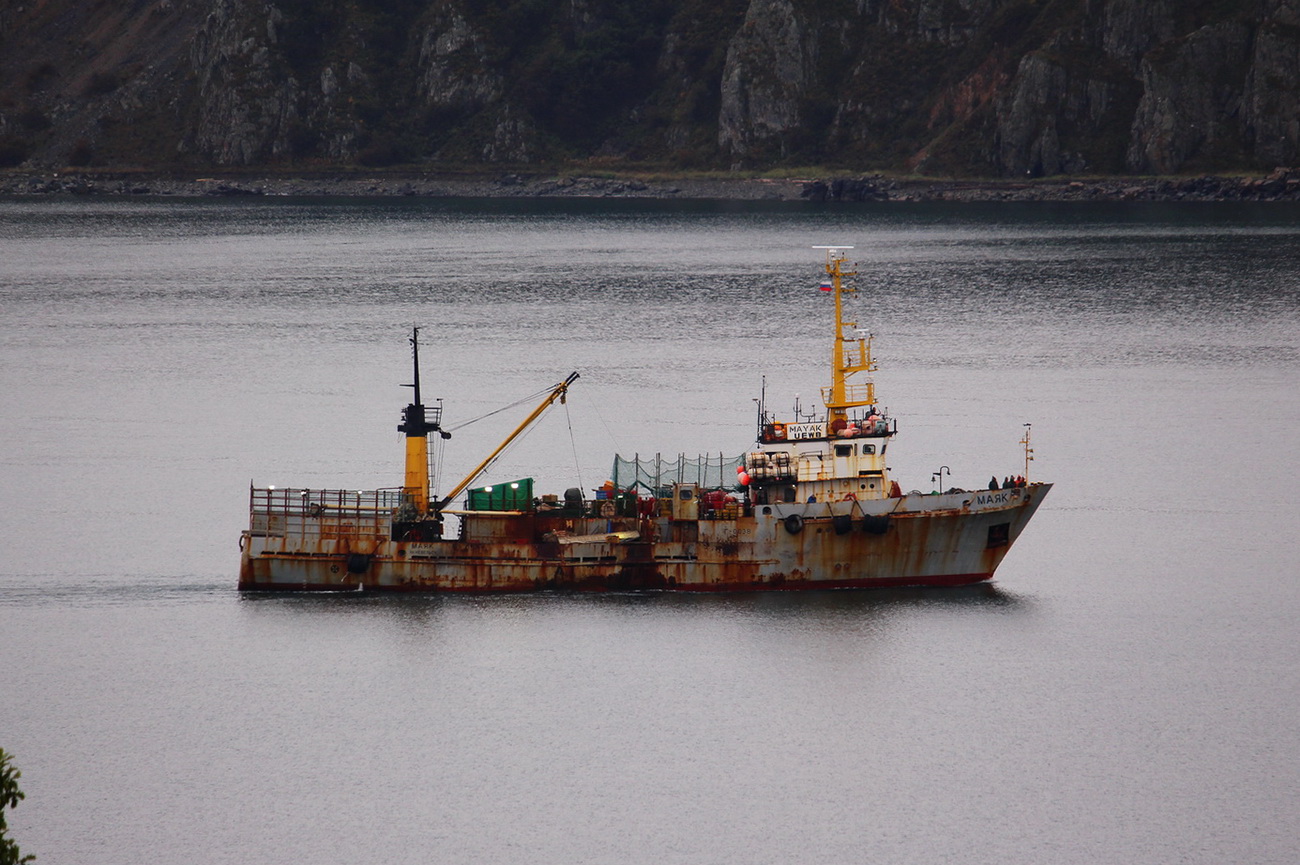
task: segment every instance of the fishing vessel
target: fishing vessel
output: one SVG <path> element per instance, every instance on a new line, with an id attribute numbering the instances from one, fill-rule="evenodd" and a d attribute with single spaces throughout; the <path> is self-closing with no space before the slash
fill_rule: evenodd
<path id="1" fill-rule="evenodd" d="M 429 438 L 450 436 L 441 426 L 442 407 L 421 402 L 418 329 L 411 336 L 415 390 L 398 427 L 407 442 L 403 486 L 369 491 L 250 487 L 250 526 L 242 533 L 239 589 L 249 591 L 516 592 L 542 590 L 606 591 L 613 590 L 735 591 L 962 585 L 989 580 L 1052 486 L 1027 480 L 1032 456 L 1028 424 L 1023 437 L 1024 473 L 985 488 L 903 492 L 885 463 L 899 426 L 876 401 L 871 337 L 845 318 L 845 298 L 855 294 L 844 247 L 817 247 L 825 252 L 823 289 L 835 309 L 829 385 L 821 390 L 821 407 L 779 418 L 759 399 L 756 443 L 735 457 L 614 459 L 610 480 L 598 490 L 536 495 L 532 477 L 475 487 L 475 483 L 506 447 L 553 404 L 564 400 L 578 373 L 555 385 L 521 424 L 467 476 L 441 496 L 431 489 Z"/>

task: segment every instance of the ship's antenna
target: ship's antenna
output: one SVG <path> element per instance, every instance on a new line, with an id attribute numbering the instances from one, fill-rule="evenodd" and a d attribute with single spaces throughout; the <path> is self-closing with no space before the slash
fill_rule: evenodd
<path id="1" fill-rule="evenodd" d="M 1024 449 L 1024 460 L 1025 464 L 1024 471 L 1024 476 L 1026 483 L 1028 483 L 1029 473 L 1029 463 L 1034 460 L 1034 451 L 1031 445 L 1031 423 L 1024 423 L 1025 431 L 1024 437 L 1020 441 Z"/>
<path id="2" fill-rule="evenodd" d="M 421 404 L 420 383 L 420 370 L 418 354 L 418 339 L 419 327 L 414 325 L 412 335 L 409 341 L 412 347 L 414 373 L 412 386 L 414 390 L 413 404 Z"/>

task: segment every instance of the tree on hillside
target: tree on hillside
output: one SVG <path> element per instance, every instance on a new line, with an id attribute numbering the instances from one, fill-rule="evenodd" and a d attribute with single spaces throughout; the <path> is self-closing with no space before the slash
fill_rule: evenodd
<path id="1" fill-rule="evenodd" d="M 20 865 L 33 861 L 36 857 L 32 855 L 22 856 L 16 842 L 6 837 L 7 825 L 5 818 L 5 810 L 13 808 L 25 797 L 18 787 L 18 780 L 22 773 L 12 765 L 10 755 L 0 748 L 0 865 Z"/>

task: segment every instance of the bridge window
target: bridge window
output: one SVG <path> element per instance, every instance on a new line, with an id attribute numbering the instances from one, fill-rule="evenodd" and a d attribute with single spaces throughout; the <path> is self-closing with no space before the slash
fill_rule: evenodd
<path id="1" fill-rule="evenodd" d="M 871 444 L 864 444 L 862 447 L 862 455 L 875 455 L 875 446 Z"/>
<path id="2" fill-rule="evenodd" d="M 847 457 L 852 455 L 854 446 L 845 444 L 837 444 L 835 447 L 835 457 Z"/>

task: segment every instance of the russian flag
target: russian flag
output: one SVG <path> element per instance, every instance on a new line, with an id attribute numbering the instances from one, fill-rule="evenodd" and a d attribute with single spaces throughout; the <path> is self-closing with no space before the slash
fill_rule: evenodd
<path id="1" fill-rule="evenodd" d="M 819 290 L 824 292 L 828 292 L 832 291 L 833 287 L 832 281 L 828 278 L 822 280 L 819 286 Z"/>

